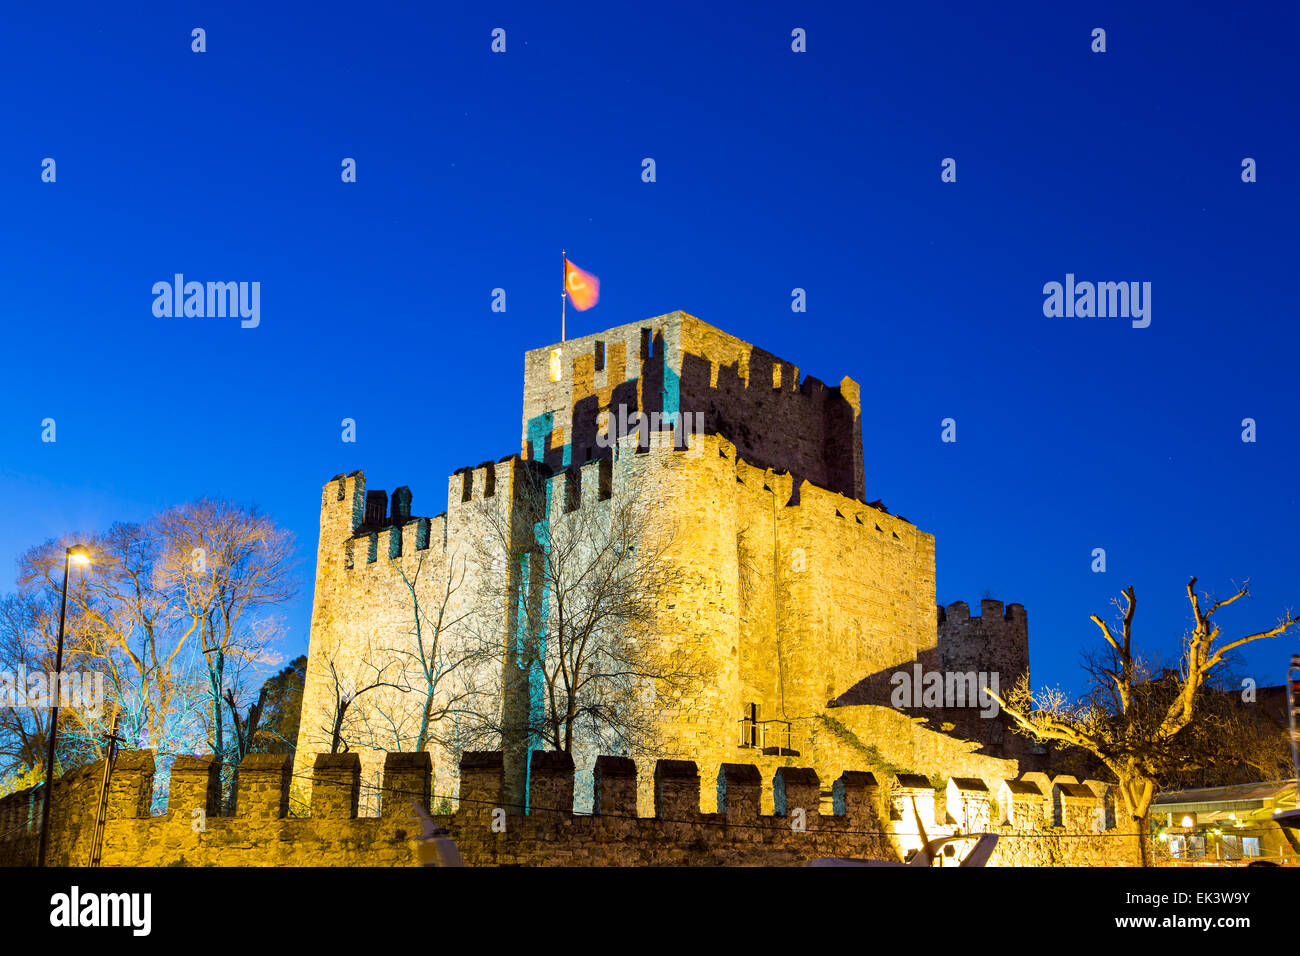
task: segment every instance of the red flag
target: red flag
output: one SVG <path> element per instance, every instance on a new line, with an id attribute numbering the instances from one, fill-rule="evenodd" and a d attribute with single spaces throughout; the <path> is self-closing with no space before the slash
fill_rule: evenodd
<path id="1" fill-rule="evenodd" d="M 599 297 L 599 281 L 597 277 L 579 268 L 566 258 L 564 282 L 566 291 L 575 308 L 580 311 L 584 311 L 597 304 Z"/>

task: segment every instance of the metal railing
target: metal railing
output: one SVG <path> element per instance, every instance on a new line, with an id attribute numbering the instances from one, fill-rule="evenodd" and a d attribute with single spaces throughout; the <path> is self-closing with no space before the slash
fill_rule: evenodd
<path id="1" fill-rule="evenodd" d="M 770 750 L 781 753 L 792 751 L 791 721 L 777 719 L 757 720 L 742 718 L 739 722 L 739 735 L 738 744 L 741 748 L 754 749 L 766 752 Z"/>

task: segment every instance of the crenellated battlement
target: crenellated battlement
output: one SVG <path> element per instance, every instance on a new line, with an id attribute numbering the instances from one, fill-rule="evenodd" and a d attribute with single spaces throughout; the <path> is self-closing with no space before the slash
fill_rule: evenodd
<path id="1" fill-rule="evenodd" d="M 638 398 L 634 410 L 677 411 L 671 400 L 661 407 L 655 397 L 634 386 L 640 378 L 651 377 L 654 384 L 670 388 L 691 374 L 700 389 L 722 394 L 762 389 L 775 398 L 803 402 L 817 408 L 844 392 L 846 379 L 838 386 L 828 386 L 817 377 L 802 375 L 797 365 L 678 311 L 525 351 L 525 442 L 528 435 L 528 422 L 535 420 L 541 410 L 553 410 L 586 397 L 608 391 L 611 398 Z"/>
<path id="2" fill-rule="evenodd" d="M 998 673 L 1002 690 L 1009 690 L 1022 675 L 1028 675 L 1029 657 L 1027 612 L 1023 605 L 1016 603 L 1006 604 L 994 599 L 981 599 L 979 615 L 971 615 L 968 603 L 959 601 L 938 608 L 938 652 L 940 669 L 955 671 L 979 670 Z"/>
<path id="3" fill-rule="evenodd" d="M 548 484 L 551 507 L 568 511 L 594 506 L 611 497 L 614 471 L 620 466 L 614 458 L 599 458 L 556 469 L 516 454 L 455 470 L 447 480 L 447 510 L 432 517 L 412 515 L 413 491 L 402 485 L 390 494 L 383 490 L 367 489 L 364 471 L 335 476 L 324 486 L 322 497 L 322 547 L 329 533 L 348 554 L 344 569 L 380 562 L 387 556 L 397 557 L 445 545 L 451 520 L 502 495 L 508 499 L 521 493 L 520 480 L 523 476 Z M 635 433 L 617 442 L 618 456 L 693 458 L 700 455 L 699 445 L 678 445 L 674 432 L 652 433 L 649 442 L 639 445 Z M 692 435 L 690 442 L 702 442 L 706 436 Z"/>
<path id="4" fill-rule="evenodd" d="M 626 758 L 602 756 L 595 761 L 593 813 L 574 814 L 575 765 L 568 753 L 535 751 L 530 755 L 531 801 L 527 809 L 507 803 L 501 752 L 464 753 L 455 812 L 434 817 L 451 835 L 468 865 L 789 865 L 829 856 L 903 860 L 922 843 L 917 818 L 929 838 L 961 832 L 993 832 L 1001 837 L 991 865 L 1079 865 L 1132 862 L 1137 843 L 1115 828 L 1113 787 L 1105 782 L 1034 773 L 1017 780 L 949 779 L 936 788 L 928 778 L 904 774 L 883 779 L 862 771 L 845 771 L 827 789 L 811 768 L 779 766 L 767 785 L 753 764 L 723 764 L 708 785 L 717 789 L 717 813 L 701 813 L 701 776 L 694 761 L 660 760 L 654 766 L 654 815 L 637 816 L 637 766 Z M 234 813 L 218 813 L 220 764 L 211 756 L 177 757 L 172 769 L 167 812 L 157 817 L 148 814 L 156 763 L 152 750 L 120 753 L 113 769 L 102 865 L 414 865 L 420 812 L 449 796 L 431 790 L 432 764 L 428 753 L 389 753 L 383 765 L 378 816 L 358 816 L 363 766 L 357 754 L 318 754 L 312 767 L 310 809 L 305 815 L 289 815 L 293 777 L 289 755 L 250 754 L 241 762 Z M 54 865 L 75 865 L 89 849 L 100 762 L 58 780 L 52 818 Z M 40 815 L 32 813 L 35 789 L 0 798 L 0 865 L 24 865 L 34 850 Z M 770 786 L 775 813 L 762 814 L 764 786 Z"/>
<path id="5" fill-rule="evenodd" d="M 982 599 L 980 603 L 981 614 L 972 616 L 968 604 L 962 601 L 953 602 L 946 607 L 938 605 L 938 619 L 941 625 L 950 622 L 956 624 L 973 620 L 987 621 L 997 617 L 1010 622 L 1024 622 L 1028 620 L 1023 604 L 1013 603 L 1004 606 L 1003 602 L 995 599 Z"/>
<path id="6" fill-rule="evenodd" d="M 986 603 L 974 618 L 965 604 L 936 608 L 934 536 L 865 495 L 860 388 L 850 377 L 831 387 L 763 349 L 678 311 L 526 352 L 520 453 L 463 467 L 446 476 L 446 508 L 424 518 L 409 486 L 368 490 L 363 472 L 336 476 L 323 488 L 317 583 L 303 708 L 328 712 L 334 697 L 329 661 L 356 667 L 372 660 L 377 634 L 393 647 L 409 633 L 412 601 L 426 610 L 448 599 L 440 584 L 456 578 L 455 613 L 475 615 L 475 626 L 512 634 L 522 609 L 553 609 L 534 556 L 540 523 L 582 518 L 580 532 L 598 535 L 623 501 L 638 501 L 670 543 L 671 590 L 653 624 L 664 646 L 708 672 L 703 688 L 653 709 L 663 751 L 698 760 L 710 773 L 756 750 L 790 751 L 823 775 L 855 764 L 855 740 L 875 736 L 887 764 L 932 774 L 943 767 L 965 776 L 1010 771 L 1015 759 L 974 708 L 969 728 L 947 712 L 932 730 L 916 723 L 890 724 L 891 678 L 916 662 L 970 671 L 1003 670 L 1008 679 L 1028 668 L 1027 627 L 1022 606 Z M 362 756 L 365 779 L 372 780 L 385 754 L 406 745 L 366 710 L 390 705 L 376 696 L 357 703 L 350 743 Z M 521 741 L 505 745 L 507 788 L 522 801 L 529 779 Z M 329 745 L 316 720 L 301 723 L 297 771 L 306 777 L 311 753 Z M 534 707 L 531 685 L 502 668 L 501 675 L 474 675 L 484 687 L 508 676 L 512 708 Z M 450 751 L 435 751 L 438 774 L 455 778 Z M 651 783 L 644 771 L 638 793 L 643 813 L 650 804 Z M 782 794 L 806 784 L 784 774 Z M 761 806 L 771 811 L 777 794 L 763 789 Z M 496 549 L 531 560 L 494 561 Z M 715 801 L 712 780 L 705 780 L 703 803 Z M 583 801 L 592 793 L 590 777 L 581 777 Z M 780 716 L 804 715 L 786 730 Z M 833 720 L 818 722 L 827 707 L 835 707 Z M 759 726 L 779 738 L 760 742 Z"/>
<path id="7" fill-rule="evenodd" d="M 509 455 L 494 461 L 489 460 L 473 466 L 459 468 L 448 478 L 447 505 L 449 512 L 469 504 L 496 498 L 499 494 L 509 498 L 516 485 L 516 475 L 526 468 L 534 467 L 517 455 Z"/>
<path id="8" fill-rule="evenodd" d="M 822 486 L 861 500 L 864 494 L 859 385 L 847 376 L 834 388 L 811 376 L 802 376 L 797 366 L 680 310 L 525 352 L 521 454 L 558 468 L 608 454 L 609 444 L 622 436 L 624 414 L 657 414 L 667 429 L 683 414 L 697 415 L 698 431 L 737 443 L 743 456 L 762 467 L 786 470 Z"/>

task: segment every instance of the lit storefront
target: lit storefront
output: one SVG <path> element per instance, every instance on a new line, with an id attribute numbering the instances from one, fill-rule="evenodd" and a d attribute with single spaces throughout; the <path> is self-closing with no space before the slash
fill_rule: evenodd
<path id="1" fill-rule="evenodd" d="M 1160 857 L 1167 863 L 1189 865 L 1245 865 L 1256 861 L 1285 865 L 1300 865 L 1300 847 L 1295 830 L 1284 829 L 1272 820 L 1274 813 L 1297 808 L 1295 781 L 1273 781 L 1170 792 L 1159 795 L 1154 802 L 1151 816 Z"/>

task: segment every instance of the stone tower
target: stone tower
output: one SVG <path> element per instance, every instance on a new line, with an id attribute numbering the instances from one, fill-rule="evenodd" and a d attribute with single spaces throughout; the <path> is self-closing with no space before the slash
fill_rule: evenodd
<path id="1" fill-rule="evenodd" d="M 413 516 L 411 490 L 367 491 L 362 473 L 336 477 L 324 486 L 311 640 L 299 754 L 330 749 L 322 715 L 338 711 L 341 672 L 371 682 L 411 633 L 412 603 L 436 604 L 438 584 L 459 573 L 465 596 L 480 582 L 464 557 L 493 532 L 485 506 L 513 514 L 511 546 L 525 547 L 557 510 L 587 509 L 598 518 L 628 496 L 646 502 L 672 522 L 675 590 L 656 620 L 657 639 L 710 661 L 710 682 L 691 697 L 658 700 L 660 755 L 696 761 L 705 780 L 723 763 L 756 762 L 768 773 L 778 766 L 873 769 L 881 766 L 993 779 L 1014 775 L 1014 764 L 976 753 L 976 745 L 921 728 L 871 692 L 868 680 L 950 646 L 953 663 L 983 653 L 1011 654 L 1018 638 L 997 627 L 965 640 L 950 609 L 941 633 L 936 606 L 934 537 L 866 499 L 859 386 L 847 376 L 834 387 L 800 374 L 798 367 L 680 311 L 526 352 L 520 453 L 455 472 L 448 482 L 446 511 L 432 517 Z M 380 690 L 356 697 L 349 720 L 390 733 L 348 742 L 363 755 L 363 783 L 381 768 L 384 750 L 409 749 L 420 708 L 412 695 Z M 512 573 L 510 593 L 472 610 L 511 647 L 518 638 L 520 601 L 546 601 L 523 566 Z M 460 675 L 477 689 L 493 687 L 506 715 L 535 705 L 536 686 L 507 656 L 499 672 Z M 510 801 L 524 803 L 529 742 L 502 740 Z M 434 793 L 452 793 L 457 727 L 438 728 Z M 524 480 L 547 483 L 545 504 L 522 516 Z M 580 782 L 595 754 L 574 750 Z"/>

